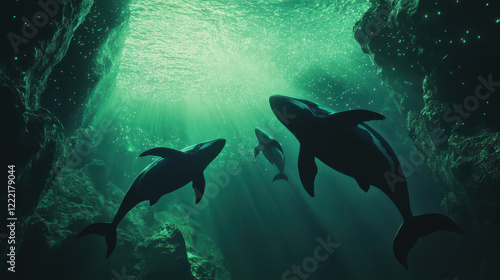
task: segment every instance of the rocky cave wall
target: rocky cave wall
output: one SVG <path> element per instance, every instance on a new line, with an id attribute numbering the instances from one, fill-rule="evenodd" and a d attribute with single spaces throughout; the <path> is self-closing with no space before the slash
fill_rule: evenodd
<path id="1" fill-rule="evenodd" d="M 85 136 L 81 132 L 86 130 L 94 110 L 87 104 L 98 104 L 106 95 L 106 85 L 99 84 L 111 75 L 118 59 L 127 25 L 129 0 L 44 0 L 40 1 L 10 1 L 4 4 L 0 12 L 0 33 L 6 35 L 0 46 L 4 53 L 0 56 L 1 94 L 7 137 L 6 165 L 16 164 L 16 232 L 17 273 L 8 274 L 6 268 L 7 242 L 0 243 L 1 279 L 25 279 L 37 277 L 56 279 L 90 279 L 100 275 L 107 280 L 116 273 L 122 274 L 122 268 L 128 268 L 126 273 L 138 279 L 159 279 L 161 275 L 170 275 L 172 279 L 230 279 L 221 254 L 207 236 L 192 236 L 203 231 L 190 221 L 167 222 L 161 227 L 151 221 L 155 218 L 144 206 L 124 221 L 124 227 L 136 235 L 121 234 L 118 245 L 128 252 L 120 260 L 96 262 L 87 258 L 95 252 L 88 242 L 83 245 L 76 243 L 76 235 L 84 226 L 101 219 L 110 221 L 124 194 L 106 178 L 104 164 L 93 159 L 95 154 L 90 154 L 85 161 L 62 172 L 57 168 L 61 164 L 67 166 L 72 153 Z M 6 192 L 2 192 L 0 199 L 7 201 Z M 0 219 L 7 220 L 3 210 Z"/>
<path id="2" fill-rule="evenodd" d="M 472 237 L 475 243 L 473 250 L 481 260 L 480 279 L 498 279 L 500 275 L 495 263 L 499 263 L 500 205 L 500 52 L 500 3 L 493 1 L 461 1 L 400 0 L 388 1 L 372 1 L 372 6 L 354 26 L 354 35 L 364 53 L 369 54 L 378 73 L 389 88 L 399 110 L 406 118 L 409 135 L 418 149 L 415 154 L 424 157 L 427 165 L 432 169 L 443 196 L 442 204 L 446 212 L 466 229 L 466 235 Z"/>

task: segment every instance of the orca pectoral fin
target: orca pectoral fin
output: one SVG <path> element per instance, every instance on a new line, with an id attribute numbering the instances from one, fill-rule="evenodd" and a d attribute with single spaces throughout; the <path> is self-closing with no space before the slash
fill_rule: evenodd
<path id="1" fill-rule="evenodd" d="M 336 113 L 328 116 L 326 119 L 333 122 L 337 125 L 355 126 L 361 124 L 362 122 L 374 120 L 384 120 L 385 118 L 384 116 L 378 113 L 367 110 L 359 109 L 352 110 Z"/>
<path id="2" fill-rule="evenodd" d="M 299 172 L 300 177 L 302 184 L 307 192 L 311 197 L 315 197 L 314 190 L 314 183 L 315 179 L 318 169 L 315 161 L 315 157 L 309 152 L 305 150 L 301 147 L 299 154 L 298 164 Z"/>
<path id="3" fill-rule="evenodd" d="M 255 147 L 254 152 L 254 157 L 257 157 L 259 154 L 261 150 L 261 149 L 260 145 L 259 145 Z"/>
<path id="4" fill-rule="evenodd" d="M 268 144 L 271 146 L 276 148 L 281 151 L 282 155 L 283 154 L 283 150 L 281 146 L 276 140 L 273 139 L 272 138 Z"/>
<path id="5" fill-rule="evenodd" d="M 370 183 L 369 183 L 366 181 L 362 179 L 356 179 L 357 182 L 361 189 L 365 191 L 365 192 L 369 192 L 368 191 L 370 187 Z"/>
<path id="6" fill-rule="evenodd" d="M 195 192 L 196 199 L 195 204 L 198 204 L 202 198 L 205 191 L 205 179 L 203 173 L 201 173 L 198 177 L 193 180 L 193 188 Z"/>
<path id="7" fill-rule="evenodd" d="M 146 151 L 141 154 L 140 157 L 149 156 L 149 155 L 163 157 L 161 158 L 178 159 L 182 157 L 186 155 L 182 152 L 174 149 L 169 148 L 159 147 L 158 148 L 154 148 Z"/>

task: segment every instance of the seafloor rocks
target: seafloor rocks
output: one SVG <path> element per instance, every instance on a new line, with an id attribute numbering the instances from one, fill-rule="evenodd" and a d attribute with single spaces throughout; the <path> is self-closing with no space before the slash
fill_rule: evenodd
<path id="1" fill-rule="evenodd" d="M 145 204 L 140 204 L 128 214 L 118 227 L 118 240 L 115 252 L 107 259 L 105 258 L 106 244 L 101 236 L 90 236 L 77 240 L 78 233 L 86 226 L 94 222 L 107 222 L 112 220 L 125 193 L 105 178 L 105 165 L 101 162 L 95 161 L 79 170 L 71 170 L 57 177 L 54 184 L 40 202 L 35 212 L 25 224 L 26 232 L 18 256 L 17 266 L 19 271 L 11 279 L 47 278 L 56 279 L 110 279 L 115 274 L 124 274 L 135 279 L 191 279 L 195 280 L 230 279 L 224 267 L 223 258 L 212 242 L 194 222 L 189 222 L 189 218 L 178 218 L 180 226 L 172 222 L 167 222 L 160 227 L 161 223 L 157 220 L 154 227 L 148 226 L 143 220 L 151 218 L 151 208 Z M 193 239 L 203 240 L 204 246 L 198 247 Z M 184 237 L 183 231 L 187 233 L 188 239 Z M 189 233 L 197 233 L 195 237 Z"/>
<path id="2" fill-rule="evenodd" d="M 161 231 L 146 239 L 137 249 L 137 254 L 141 256 L 141 262 L 136 265 L 143 268 L 141 279 L 160 279 L 169 277 L 167 278 L 192 280 L 196 279 L 192 275 L 187 255 L 187 251 L 185 241 L 181 232 L 174 224 L 165 224 Z"/>
<path id="3" fill-rule="evenodd" d="M 416 1 L 373 1 L 372 7 L 354 27 L 354 34 L 364 52 L 370 56 L 379 74 L 391 90 L 398 108 L 406 117 L 409 134 L 433 171 L 443 194 L 443 205 L 446 211 L 468 230 L 466 234 L 474 236 L 478 245 L 476 249 L 480 258 L 484 258 L 481 273 L 484 279 L 498 278 L 500 274 L 491 264 L 498 261 L 500 222 L 498 214 L 500 210 L 500 138 L 500 69 L 498 65 L 500 44 L 499 3 L 475 1 Z"/>

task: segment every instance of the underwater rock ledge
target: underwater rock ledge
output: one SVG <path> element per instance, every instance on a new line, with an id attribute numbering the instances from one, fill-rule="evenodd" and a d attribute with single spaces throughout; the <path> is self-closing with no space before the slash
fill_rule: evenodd
<path id="1" fill-rule="evenodd" d="M 364 53 L 369 55 L 379 75 L 389 88 L 398 109 L 406 118 L 409 135 L 432 170 L 444 197 L 442 203 L 444 210 L 463 226 L 477 228 L 476 232 L 470 231 L 465 234 L 474 237 L 478 245 L 477 254 L 484 259 L 481 269 L 481 279 L 491 279 L 500 277 L 500 271 L 492 265 L 499 262 L 500 210 L 500 124 L 500 68 L 498 64 L 500 60 L 500 26 L 497 12 L 500 8 L 499 3 L 474 1 L 381 1 L 372 1 L 373 5 L 355 25 L 353 32 Z"/>

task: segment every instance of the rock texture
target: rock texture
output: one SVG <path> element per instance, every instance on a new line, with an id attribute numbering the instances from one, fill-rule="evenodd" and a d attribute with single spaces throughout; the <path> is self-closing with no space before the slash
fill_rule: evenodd
<path id="1" fill-rule="evenodd" d="M 125 194 L 105 177 L 105 163 L 94 160 L 94 147 L 103 141 L 102 127 L 94 128 L 88 126 L 96 110 L 86 104 L 98 104 L 106 95 L 106 89 L 116 67 L 123 39 L 122 33 L 127 25 L 127 1 L 73 0 L 43 0 L 39 1 L 9 1 L 3 5 L 0 14 L 0 33 L 8 36 L 6 40 L 0 40 L 0 46 L 3 52 L 0 61 L 1 94 L 6 135 L 7 164 L 16 164 L 16 216 L 19 221 L 16 226 L 16 273 L 7 273 L 7 242 L 0 242 L 0 279 L 192 279 L 230 279 L 229 273 L 225 270 L 223 258 L 211 240 L 193 222 L 182 219 L 183 223 L 163 222 L 163 228 L 148 207 L 137 207 L 120 225 L 116 258 L 105 259 L 105 245 L 100 236 L 86 238 L 77 242 L 75 238 L 83 227 L 93 222 L 111 220 Z M 7 201 L 6 192 L 1 192 L 0 199 Z M 0 219 L 7 220 L 2 210 Z M 202 239 L 204 246 L 197 243 Z"/>
<path id="2" fill-rule="evenodd" d="M 49 183 L 54 177 L 52 171 L 52 164 L 60 153 L 61 147 L 64 140 L 63 127 L 58 119 L 50 112 L 39 105 L 39 100 L 46 87 L 47 81 L 53 68 L 62 60 L 69 46 L 74 32 L 84 19 L 93 2 L 89 0 L 77 0 L 63 5 L 51 6 L 52 15 L 42 14 L 43 8 L 32 1 L 28 2 L 10 1 L 4 4 L 1 10 L 1 16 L 0 33 L 7 35 L 0 43 L 3 53 L 0 59 L 1 94 L 4 118 L 4 130 L 6 134 L 6 164 L 16 164 L 16 217 L 22 221 L 32 214 Z M 25 230 L 22 224 L 18 224 L 16 232 L 19 243 Z M 1 243 L 0 247 L 2 266 L 3 268 L 6 248 L 5 243 Z M 6 201 L 6 192 L 1 192 L 0 197 L 2 201 Z M 1 220 L 5 220 L 6 212 L 2 211 L 0 215 Z"/>
<path id="3" fill-rule="evenodd" d="M 467 230 L 466 234 L 474 237 L 478 256 L 483 260 L 480 274 L 483 279 L 497 279 L 500 271 L 491 264 L 499 261 L 500 209 L 500 113 L 500 69 L 497 64 L 500 60 L 500 24 L 499 3 L 476 1 L 395 1 L 372 1 L 372 6 L 354 28 L 354 34 L 363 51 L 370 56 L 379 74 L 391 91 L 398 108 L 406 117 L 409 134 L 435 175 L 444 197 L 442 203 L 446 211 Z"/>
<path id="4" fill-rule="evenodd" d="M 169 222 L 148 226 L 153 216 L 147 203 L 141 204 L 129 213 L 119 226 L 117 248 L 108 260 L 105 256 L 106 246 L 101 236 L 87 237 L 77 240 L 78 233 L 87 225 L 94 222 L 111 221 L 115 214 L 124 195 L 122 191 L 106 179 L 104 162 L 94 161 L 80 170 L 72 170 L 58 177 L 40 203 L 34 215 L 30 216 L 25 227 L 26 231 L 17 259 L 17 272 L 8 279 L 31 279 L 35 278 L 60 279 L 111 279 L 115 273 L 124 274 L 135 279 L 155 279 L 202 280 L 227 279 L 228 274 L 224 267 L 224 259 L 211 240 L 204 236 L 201 228 L 186 220 L 179 223 Z M 203 240 L 204 246 L 200 246 L 193 241 L 194 232 L 197 239 Z M 213 250 L 206 250 L 210 246 Z"/>

